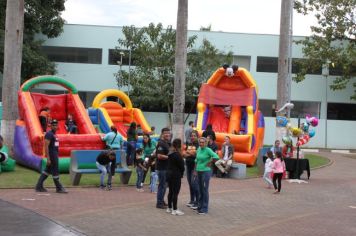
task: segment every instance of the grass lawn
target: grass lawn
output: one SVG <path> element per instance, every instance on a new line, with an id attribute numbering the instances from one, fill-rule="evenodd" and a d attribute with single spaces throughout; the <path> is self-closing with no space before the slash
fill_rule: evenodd
<path id="1" fill-rule="evenodd" d="M 39 176 L 38 172 L 19 165 L 16 165 L 15 171 L 11 172 L 4 172 L 0 173 L 0 188 L 33 188 L 35 185 Z M 99 174 L 83 174 L 80 183 L 79 187 L 94 187 L 99 186 L 100 176 Z M 324 157 L 312 154 L 306 154 L 305 158 L 309 159 L 310 164 L 310 168 L 322 166 L 330 162 L 330 160 Z M 257 165 L 247 168 L 247 178 L 251 178 L 259 176 Z M 60 174 L 60 180 L 64 186 L 72 186 L 70 180 L 69 174 Z M 136 179 L 136 172 L 134 168 L 128 185 L 135 185 Z M 113 183 L 116 187 L 120 181 L 120 175 L 116 174 L 113 179 Z M 45 182 L 45 187 L 54 187 L 51 177 Z M 148 173 L 145 183 L 149 183 L 150 178 Z"/>

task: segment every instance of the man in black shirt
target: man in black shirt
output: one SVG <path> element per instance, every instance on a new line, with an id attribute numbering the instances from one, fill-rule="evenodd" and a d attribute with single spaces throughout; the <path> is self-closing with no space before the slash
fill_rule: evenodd
<path id="1" fill-rule="evenodd" d="M 105 188 L 104 181 L 106 174 L 108 174 L 107 186 L 107 190 L 111 190 L 112 188 L 112 178 L 115 174 L 116 162 L 116 155 L 114 150 L 106 150 L 101 152 L 98 156 L 96 160 L 96 164 L 98 168 L 101 172 L 100 181 L 100 188 L 103 189 Z"/>
<path id="2" fill-rule="evenodd" d="M 156 149 L 157 158 L 156 167 L 156 174 L 157 172 L 159 182 L 157 196 L 157 200 L 156 207 L 158 208 L 165 209 L 167 206 L 164 201 L 164 198 L 166 190 L 166 176 L 167 166 L 168 160 L 167 162 L 169 151 L 170 145 L 171 133 L 169 128 L 163 128 L 161 132 L 161 138 L 158 143 Z"/>
<path id="3" fill-rule="evenodd" d="M 59 143 L 58 139 L 56 135 L 56 132 L 58 128 L 58 121 L 56 120 L 52 120 L 51 125 L 51 130 L 46 133 L 45 136 L 45 154 L 47 158 L 47 162 L 46 167 L 42 173 L 39 178 L 36 186 L 35 189 L 38 192 L 47 192 L 47 191 L 43 186 L 43 182 L 47 179 L 48 175 L 52 175 L 54 183 L 56 187 L 56 192 L 59 193 L 66 193 L 68 192 L 64 189 L 59 180 L 58 152 L 59 144 Z"/>

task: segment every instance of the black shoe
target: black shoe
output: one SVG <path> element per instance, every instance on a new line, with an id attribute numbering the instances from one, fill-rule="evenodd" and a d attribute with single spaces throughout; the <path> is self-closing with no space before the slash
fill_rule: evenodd
<path id="1" fill-rule="evenodd" d="M 35 191 L 38 192 L 48 192 L 47 189 L 46 189 L 43 187 L 39 188 L 35 188 Z"/>
<path id="2" fill-rule="evenodd" d="M 107 190 L 110 191 L 112 190 L 112 186 L 111 185 L 107 185 Z"/>
<path id="3" fill-rule="evenodd" d="M 60 193 L 67 194 L 68 192 L 63 188 L 59 189 L 58 190 L 57 188 L 56 193 Z"/>
<path id="4" fill-rule="evenodd" d="M 161 209 L 165 209 L 168 207 L 163 205 L 164 204 L 160 204 L 155 206 L 157 207 L 156 208 Z"/>

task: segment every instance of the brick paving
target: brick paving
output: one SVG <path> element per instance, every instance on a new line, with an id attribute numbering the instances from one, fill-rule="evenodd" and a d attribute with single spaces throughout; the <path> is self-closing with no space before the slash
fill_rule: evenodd
<path id="1" fill-rule="evenodd" d="M 31 189 L 7 190 L 0 190 L 0 199 L 4 200 L 33 211 L 49 218 L 69 229 L 73 229 L 86 235 L 208 235 L 343 235 L 356 235 L 356 160 L 341 154 L 324 152 L 319 154 L 328 157 L 333 161 L 332 165 L 311 171 L 311 178 L 307 184 L 290 183 L 283 180 L 281 195 L 272 194 L 273 190 L 266 188 L 261 178 L 242 180 L 221 179 L 213 178 L 210 184 L 210 206 L 208 215 L 200 216 L 185 206 L 189 196 L 187 183 L 184 178 L 181 192 L 178 207 L 185 212 L 185 216 L 173 216 L 160 209 L 155 208 L 156 195 L 148 192 L 137 193 L 134 186 L 122 187 L 114 187 L 113 191 L 101 191 L 95 188 L 69 188 L 70 193 L 66 195 L 55 194 L 52 188 L 49 194 L 39 195 Z M 36 199 L 30 201 L 23 199 Z"/>

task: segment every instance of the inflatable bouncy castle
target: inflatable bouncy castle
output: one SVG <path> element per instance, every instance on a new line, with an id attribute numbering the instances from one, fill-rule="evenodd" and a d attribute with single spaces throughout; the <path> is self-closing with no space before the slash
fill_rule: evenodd
<path id="1" fill-rule="evenodd" d="M 135 122 L 139 126 L 141 127 L 143 133 L 147 133 L 151 132 L 151 128 L 147 122 L 141 110 L 137 108 L 133 108 L 132 103 L 129 97 L 123 92 L 119 90 L 113 89 L 109 89 L 101 92 L 96 96 L 92 104 L 92 107 L 88 110 L 90 118 L 93 124 L 96 125 L 101 133 L 106 133 L 110 132 L 110 127 L 114 125 L 117 129 L 120 134 L 126 139 L 126 133 L 129 126 L 131 122 Z M 113 101 L 102 101 L 109 97 L 113 97 L 117 98 L 117 100 L 122 102 L 122 106 L 119 102 Z"/>
<path id="2" fill-rule="evenodd" d="M 89 118 L 83 104 L 79 97 L 77 89 L 69 82 L 61 78 L 53 76 L 39 76 L 27 81 L 22 85 L 18 94 L 19 119 L 16 123 L 14 142 L 14 157 L 18 163 L 39 171 L 45 166 L 46 160 L 44 149 L 44 133 L 41 127 L 39 116 L 41 110 L 45 107 L 49 107 L 51 118 L 58 120 L 58 125 L 57 136 L 59 140 L 59 168 L 61 172 L 69 172 L 70 155 L 72 150 L 89 150 L 104 149 L 104 144 L 101 140 L 101 136 L 97 133 Z M 59 95 L 50 95 L 31 92 L 30 89 L 39 84 L 45 84 L 54 84 L 63 87 L 67 92 Z M 77 133 L 73 134 L 69 134 L 65 128 L 65 124 L 68 114 L 72 114 L 77 126 Z"/>
<path id="3" fill-rule="evenodd" d="M 234 67 L 232 68 L 224 66 L 216 70 L 207 82 L 202 85 L 199 94 L 197 106 L 197 114 L 196 127 L 200 134 L 205 130 L 207 125 L 211 124 L 216 136 L 216 142 L 220 148 L 224 140 L 225 136 L 229 136 L 231 143 L 234 147 L 234 152 L 233 159 L 237 162 L 246 164 L 250 166 L 254 165 L 260 148 L 263 144 L 264 132 L 264 118 L 262 114 L 258 109 L 258 93 L 256 83 L 248 71 L 243 68 Z"/>

